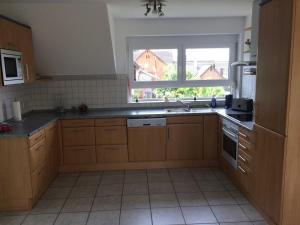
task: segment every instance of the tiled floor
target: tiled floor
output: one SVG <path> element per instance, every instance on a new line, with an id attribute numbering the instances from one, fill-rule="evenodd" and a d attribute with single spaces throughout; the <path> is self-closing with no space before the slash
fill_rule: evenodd
<path id="1" fill-rule="evenodd" d="M 191 169 L 166 169 L 134 171 L 114 171 L 73 174 L 60 174 L 31 212 L 5 213 L 0 213 L 0 225 L 108 225 L 181 225 L 185 224 L 194 225 L 198 224 L 207 225 L 267 225 L 259 214 L 244 197 L 226 177 L 222 172 L 216 169 L 209 169 L 193 168 Z"/>

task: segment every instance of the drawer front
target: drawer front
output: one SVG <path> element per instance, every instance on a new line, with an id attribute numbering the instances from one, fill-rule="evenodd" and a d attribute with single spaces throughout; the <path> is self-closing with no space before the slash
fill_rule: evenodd
<path id="1" fill-rule="evenodd" d="M 62 123 L 62 127 L 93 127 L 95 123 L 96 122 L 92 119 L 86 119 L 82 120 L 63 120 Z"/>
<path id="2" fill-rule="evenodd" d="M 97 146 L 96 149 L 97 159 L 97 163 L 109 163 L 124 162 L 128 162 L 128 154 L 127 145 L 108 145 L 104 146 Z"/>
<path id="3" fill-rule="evenodd" d="M 65 164 L 85 164 L 96 163 L 96 158 L 95 147 L 93 146 L 82 146 L 78 147 L 66 147 L 63 149 L 64 163 Z"/>
<path id="4" fill-rule="evenodd" d="M 33 172 L 39 167 L 46 162 L 47 158 L 47 149 L 45 144 L 45 140 L 46 139 L 42 140 L 32 147 L 31 146 L 29 153 L 30 151 L 30 156 L 31 172 Z"/>
<path id="5" fill-rule="evenodd" d="M 126 119 L 122 118 L 115 118 L 111 119 L 97 119 L 95 122 L 95 126 L 125 126 L 126 124 Z"/>
<path id="6" fill-rule="evenodd" d="M 96 145 L 126 145 L 127 143 L 127 130 L 125 126 L 112 126 L 110 127 L 96 127 Z"/>
<path id="7" fill-rule="evenodd" d="M 255 149 L 255 145 L 247 141 L 242 138 L 239 137 L 238 143 L 238 147 L 240 151 L 241 150 L 248 154 L 249 155 L 253 157 Z"/>
<path id="8" fill-rule="evenodd" d="M 29 137 L 29 145 L 30 147 L 41 141 L 41 140 L 45 139 L 45 130 L 43 129 L 41 130 Z"/>
<path id="9" fill-rule="evenodd" d="M 244 128 L 240 127 L 239 128 L 239 138 L 241 138 L 251 143 L 255 143 L 255 133 L 254 131 L 250 131 Z"/>
<path id="10" fill-rule="evenodd" d="M 63 128 L 63 145 L 66 146 L 91 146 L 95 145 L 95 134 L 94 127 L 76 127 L 72 128 Z"/>
<path id="11" fill-rule="evenodd" d="M 248 168 L 243 162 L 239 161 L 238 162 L 238 169 L 237 167 L 238 175 L 238 179 L 240 183 L 244 189 L 245 191 L 250 192 L 251 184 L 252 183 L 253 185 L 253 183 L 251 179 L 251 169 Z"/>
<path id="12" fill-rule="evenodd" d="M 48 168 L 47 163 L 44 163 L 42 166 L 38 167 L 38 168 L 31 176 L 32 188 L 32 192 L 34 201 L 38 200 L 38 199 L 45 190 L 46 189 L 48 185 L 47 180 L 48 182 Z"/>
<path id="13" fill-rule="evenodd" d="M 167 124 L 179 124 L 196 123 L 203 123 L 204 119 L 203 120 L 203 116 L 178 116 L 174 117 L 168 117 L 167 120 Z"/>
<path id="14" fill-rule="evenodd" d="M 249 155 L 244 151 L 240 149 L 239 148 L 238 157 L 238 162 L 240 162 L 240 163 L 245 165 L 248 168 L 252 168 L 252 157 Z"/>

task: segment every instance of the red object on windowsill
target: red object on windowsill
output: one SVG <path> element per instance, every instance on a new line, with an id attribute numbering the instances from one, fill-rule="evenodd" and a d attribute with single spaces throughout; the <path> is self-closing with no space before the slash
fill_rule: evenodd
<path id="1" fill-rule="evenodd" d="M 0 133 L 6 133 L 12 131 L 12 126 L 5 124 L 0 124 Z"/>

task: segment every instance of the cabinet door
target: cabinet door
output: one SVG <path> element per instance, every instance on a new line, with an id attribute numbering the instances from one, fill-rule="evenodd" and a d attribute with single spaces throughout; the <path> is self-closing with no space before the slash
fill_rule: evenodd
<path id="1" fill-rule="evenodd" d="M 94 146 L 95 144 L 95 134 L 94 127 L 76 127 L 72 128 L 63 128 L 63 145 L 66 146 Z"/>
<path id="2" fill-rule="evenodd" d="M 59 150 L 58 130 L 58 126 L 56 122 L 55 123 L 50 125 L 45 129 L 46 139 L 46 143 L 47 151 L 49 155 L 48 157 L 49 163 L 49 170 L 50 180 L 53 180 L 56 176 L 58 174 L 59 164 L 60 163 Z"/>
<path id="3" fill-rule="evenodd" d="M 260 12 L 260 27 L 259 31 L 257 77 L 255 119 L 256 123 L 271 130 L 283 135 L 285 134 L 285 128 L 288 87 L 289 77 L 290 59 L 292 19 L 292 0 L 274 0 L 261 7 Z"/>
<path id="4" fill-rule="evenodd" d="M 203 124 L 176 124 L 172 125 L 168 125 L 167 149 L 167 160 L 199 160 L 203 159 Z"/>
<path id="5" fill-rule="evenodd" d="M 33 51 L 32 33 L 30 28 L 25 27 L 21 26 L 18 26 L 18 37 L 17 41 L 18 43 L 19 49 L 22 53 L 22 61 L 24 68 L 24 72 L 25 82 L 27 83 L 31 83 L 35 81 L 36 77 L 35 65 Z"/>
<path id="6" fill-rule="evenodd" d="M 204 119 L 204 159 L 207 160 L 218 160 L 219 137 L 218 135 L 219 129 L 219 116 L 213 115 L 209 115 L 211 116 L 205 116 Z"/>
<path id="7" fill-rule="evenodd" d="M 0 48 L 11 50 L 19 50 L 18 43 L 17 44 L 18 30 L 18 25 L 12 22 L 2 18 L 0 18 Z"/>
<path id="8" fill-rule="evenodd" d="M 165 159 L 166 133 L 166 127 L 146 127 L 144 128 L 128 128 L 128 143 L 129 157 L 129 161 L 134 162 L 160 161 L 166 160 Z"/>
<path id="9" fill-rule="evenodd" d="M 281 204 L 283 173 L 284 146 L 285 142 L 285 138 L 282 136 L 258 126 L 255 126 L 256 134 L 256 147 L 254 165 L 254 173 L 255 184 L 254 197 L 256 202 L 269 217 L 277 224 L 279 224 L 281 211 Z"/>

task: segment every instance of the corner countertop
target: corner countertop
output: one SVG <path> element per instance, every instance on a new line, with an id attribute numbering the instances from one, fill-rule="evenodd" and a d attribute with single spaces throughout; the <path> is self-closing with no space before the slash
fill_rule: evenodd
<path id="1" fill-rule="evenodd" d="M 0 138 L 7 137 L 27 137 L 32 135 L 42 129 L 46 127 L 51 123 L 56 121 L 60 119 L 86 119 L 109 118 L 114 118 L 118 117 L 129 118 L 161 117 L 185 115 L 201 115 L 216 114 L 233 122 L 249 130 L 253 130 L 253 122 L 240 122 L 227 114 L 243 114 L 243 112 L 239 112 L 220 108 L 213 109 L 209 108 L 194 108 L 188 112 L 180 111 L 174 112 L 170 112 L 166 109 L 160 108 L 152 108 L 142 109 L 132 108 L 130 109 L 126 108 L 124 109 L 114 109 L 92 110 L 85 114 L 81 114 L 76 112 L 67 112 L 62 114 L 51 111 L 34 111 L 27 113 L 23 115 L 23 121 L 19 122 L 16 122 L 12 120 L 5 121 L 5 123 L 13 126 L 13 131 L 8 133 L 4 133 L 0 134 Z"/>

